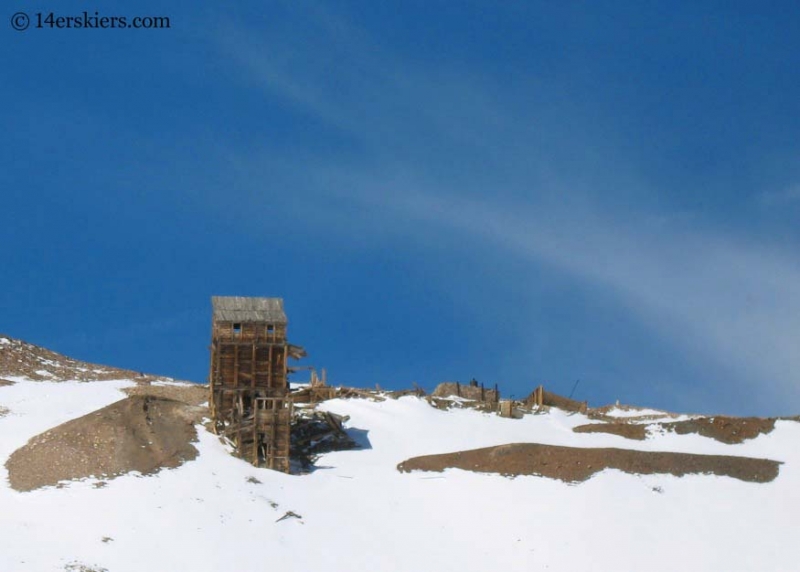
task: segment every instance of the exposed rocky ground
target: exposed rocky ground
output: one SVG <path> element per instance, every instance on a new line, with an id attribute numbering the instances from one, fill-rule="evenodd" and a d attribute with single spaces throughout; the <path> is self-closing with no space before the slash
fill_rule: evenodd
<path id="1" fill-rule="evenodd" d="M 768 434 L 774 429 L 776 418 L 757 418 L 753 417 L 737 418 L 722 416 L 715 416 L 658 424 L 661 429 L 679 434 L 686 434 L 695 433 L 728 444 L 736 444 L 757 437 L 762 434 Z"/>
<path id="2" fill-rule="evenodd" d="M 196 457 L 197 451 L 191 443 L 196 440 L 195 424 L 199 422 L 206 410 L 173 400 L 147 396 L 133 396 L 53 428 L 32 438 L 27 444 L 13 453 L 6 462 L 11 486 L 18 491 L 27 491 L 65 481 L 91 477 L 106 479 L 133 471 L 149 474 L 164 468 L 175 467 Z"/>
<path id="3" fill-rule="evenodd" d="M 524 443 L 519 443 L 467 451 L 411 458 L 398 465 L 398 471 L 405 472 L 417 470 L 440 472 L 451 467 L 476 472 L 501 474 L 506 476 L 537 475 L 569 482 L 580 482 L 607 468 L 617 469 L 631 474 L 650 474 L 657 473 L 681 476 L 689 474 L 715 474 L 752 482 L 768 482 L 777 478 L 780 463 L 776 461 L 741 457 L 662 452 L 639 451 L 611 448 L 595 448 L 591 449 Z"/>
<path id="4" fill-rule="evenodd" d="M 157 379 L 157 377 L 138 372 L 83 362 L 35 345 L 0 334 L 0 386 L 4 377 L 23 377 L 36 381 L 62 381 L 66 380 L 93 381 L 116 379 Z"/>
<path id="5" fill-rule="evenodd" d="M 589 424 L 576 427 L 572 430 L 581 433 L 606 433 L 618 435 L 630 439 L 644 440 L 650 431 L 659 431 L 672 432 L 679 434 L 698 434 L 726 444 L 738 444 L 761 435 L 770 433 L 774 429 L 776 418 L 757 418 L 753 417 L 739 418 L 723 416 L 715 416 L 668 422 L 661 422 L 644 424 L 640 423 L 628 423 L 617 421 L 609 423 Z"/>
<path id="6" fill-rule="evenodd" d="M 577 433 L 604 433 L 616 435 L 630 439 L 643 440 L 647 438 L 647 426 L 643 424 L 627 423 L 616 422 L 614 423 L 602 423 L 581 425 L 573 428 L 573 431 Z"/>
<path id="7" fill-rule="evenodd" d="M 182 383 L 172 382 L 166 383 L 143 381 L 145 382 L 138 382 L 136 386 L 124 389 L 125 393 L 131 396 L 146 396 L 164 399 L 170 399 L 194 406 L 202 406 L 207 403 L 209 396 L 209 390 L 208 385 L 202 384 Z"/>

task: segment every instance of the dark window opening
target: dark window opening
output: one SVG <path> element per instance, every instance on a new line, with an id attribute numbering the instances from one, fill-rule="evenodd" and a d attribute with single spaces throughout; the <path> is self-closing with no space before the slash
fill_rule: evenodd
<path id="1" fill-rule="evenodd" d="M 242 329 L 242 327 L 240 323 L 234 323 L 233 326 L 233 333 L 236 334 L 240 334 Z"/>

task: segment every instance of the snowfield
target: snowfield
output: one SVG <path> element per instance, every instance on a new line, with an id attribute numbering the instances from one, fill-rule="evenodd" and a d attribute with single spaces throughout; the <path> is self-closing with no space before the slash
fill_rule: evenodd
<path id="1" fill-rule="evenodd" d="M 800 569 L 800 545 L 797 541 L 797 508 L 800 504 L 800 423 L 779 420 L 773 432 L 739 445 L 727 445 L 699 436 L 668 433 L 639 442 L 608 434 L 575 434 L 571 428 L 589 422 L 585 416 L 557 411 L 513 420 L 469 410 L 439 411 L 415 396 L 394 400 L 332 400 L 320 406 L 349 418 L 347 429 L 363 448 L 324 455 L 312 474 L 297 476 L 257 469 L 233 457 L 217 438 L 199 427 L 198 459 L 148 477 L 130 474 L 100 484 L 102 477 L 20 494 L 9 487 L 5 468 L 0 466 L 0 537 L 0 571 L 60 571 L 79 569 L 114 572 L 141 571 L 345 571 L 350 572 L 532 570 L 569 571 L 791 571 Z M 395 465 L 411 457 L 519 442 L 747 456 L 783 461 L 777 480 L 763 485 L 717 476 L 635 476 L 608 469 L 580 485 L 538 477 L 510 478 L 451 469 L 441 473 L 398 473 Z M 135 384 L 129 380 L 54 383 L 11 379 L 18 383 L 0 388 L 0 405 L 10 410 L 0 421 L 0 457 L 3 465 L 10 454 L 37 433 L 126 397 L 120 390 Z"/>

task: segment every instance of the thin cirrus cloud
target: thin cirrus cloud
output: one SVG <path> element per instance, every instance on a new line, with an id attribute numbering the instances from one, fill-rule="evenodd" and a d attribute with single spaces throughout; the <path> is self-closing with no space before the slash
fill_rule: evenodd
<path id="1" fill-rule="evenodd" d="M 598 135 L 589 124 L 561 121 L 570 102 L 555 102 L 544 85 L 536 88 L 543 106 L 519 108 L 520 94 L 506 93 L 474 74 L 447 74 L 411 69 L 400 60 L 368 50 L 361 40 L 321 34 L 300 50 L 288 52 L 240 29 L 225 36 L 221 49 L 269 94 L 339 130 L 342 138 L 358 148 L 355 153 L 312 156 L 302 174 L 281 174 L 280 160 L 251 156 L 242 162 L 293 179 L 298 192 L 340 204 L 349 227 L 414 234 L 458 236 L 494 245 L 494 256 L 519 258 L 558 269 L 601 296 L 610 296 L 655 335 L 687 354 L 694 361 L 731 383 L 716 390 L 751 396 L 764 407 L 782 409 L 800 406 L 800 269 L 794 257 L 775 244 L 730 231 L 723 232 L 691 217 L 689 225 L 681 213 L 652 207 L 651 193 L 636 187 L 635 176 L 627 180 L 619 163 L 613 173 L 597 169 L 593 154 L 612 160 L 613 149 L 598 151 Z M 325 69 L 327 58 L 315 60 L 314 54 L 325 53 L 326 41 L 333 42 L 338 63 L 335 86 Z M 800 194 L 794 187 L 779 195 L 763 198 L 769 203 L 799 200 Z M 594 187 L 619 191 L 601 197 Z M 569 170 L 577 164 L 587 169 Z"/>
<path id="2" fill-rule="evenodd" d="M 761 194 L 760 197 L 762 204 L 772 207 L 780 207 L 800 203 L 800 183 L 780 190 L 772 191 L 767 191 Z"/>
<path id="3" fill-rule="evenodd" d="M 568 273 L 601 296 L 612 295 L 625 311 L 637 316 L 646 327 L 704 366 L 729 381 L 715 391 L 731 393 L 767 409 L 790 409 L 800 404 L 800 353 L 796 352 L 800 333 L 800 268 L 790 255 L 775 248 L 745 243 L 707 231 L 673 229 L 664 223 L 649 229 L 601 215 L 599 211 L 578 213 L 573 209 L 566 213 L 495 202 L 412 192 L 406 187 L 403 192 L 384 193 L 378 201 L 374 193 L 364 194 L 359 200 L 385 213 L 388 209 L 399 218 L 448 230 L 495 244 L 502 255 L 526 258 L 533 263 L 544 263 Z M 698 386 L 707 380 L 697 379 Z"/>

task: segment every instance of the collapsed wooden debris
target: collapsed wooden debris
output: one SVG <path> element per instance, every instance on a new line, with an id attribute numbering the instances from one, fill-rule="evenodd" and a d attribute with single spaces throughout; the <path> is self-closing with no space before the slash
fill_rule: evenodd
<path id="1" fill-rule="evenodd" d="M 335 398 L 337 394 L 336 388 L 327 385 L 326 373 L 325 369 L 321 369 L 321 376 L 317 375 L 316 370 L 310 366 L 303 368 L 296 368 L 291 371 L 296 371 L 299 369 L 310 369 L 310 383 L 306 386 L 295 390 L 290 394 L 294 403 L 308 403 L 313 404 Z"/>
<path id="2" fill-rule="evenodd" d="M 527 412 L 519 406 L 518 402 L 511 400 L 501 400 L 498 405 L 498 413 L 500 417 L 516 419 L 521 419 L 524 415 Z"/>
<path id="3" fill-rule="evenodd" d="M 284 515 L 275 521 L 276 523 L 285 520 L 289 518 L 295 518 L 301 520 L 302 520 L 302 516 L 292 511 L 287 511 Z"/>
<path id="4" fill-rule="evenodd" d="M 432 393 L 432 397 L 459 397 L 471 400 L 489 403 L 498 403 L 500 398 L 500 393 L 496 383 L 493 389 L 484 387 L 484 384 L 472 379 L 469 384 L 462 384 L 458 382 L 445 382 L 438 385 Z"/>
<path id="5" fill-rule="evenodd" d="M 439 384 L 430 395 L 425 397 L 426 401 L 432 406 L 438 409 L 447 410 L 454 408 L 468 408 L 490 413 L 498 411 L 500 406 L 500 393 L 496 383 L 494 388 L 487 388 L 482 384 L 473 379 L 469 384 L 462 384 L 458 382 L 444 382 Z"/>
<path id="6" fill-rule="evenodd" d="M 385 401 L 384 392 L 380 392 L 375 390 L 366 390 L 349 387 L 339 387 L 337 391 L 336 397 L 341 398 L 363 398 L 378 401 Z"/>
<path id="7" fill-rule="evenodd" d="M 446 410 L 457 408 L 468 408 L 489 413 L 495 413 L 506 418 L 520 419 L 526 414 L 541 412 L 550 407 L 554 407 L 567 411 L 583 413 L 588 413 L 588 402 L 577 401 L 545 390 L 543 386 L 538 386 L 525 400 L 501 399 L 497 384 L 491 390 L 473 379 L 469 384 L 462 384 L 458 382 L 446 382 L 439 384 L 430 396 L 425 397 L 429 404 L 439 409 Z"/>
<path id="8" fill-rule="evenodd" d="M 385 394 L 392 399 L 398 399 L 402 397 L 409 396 L 423 397 L 427 394 L 424 389 L 414 384 L 414 387 L 410 389 L 392 391 Z"/>
<path id="9" fill-rule="evenodd" d="M 310 470 L 320 455 L 327 452 L 352 449 L 357 447 L 356 443 L 348 434 L 342 426 L 350 417 L 337 415 L 333 413 L 312 408 L 302 408 L 298 407 L 295 412 L 291 428 L 291 459 L 304 471 Z"/>
<path id="10" fill-rule="evenodd" d="M 588 409 L 588 402 L 574 400 L 545 390 L 543 385 L 539 385 L 526 399 L 524 404 L 529 407 L 534 407 L 549 406 L 556 407 L 563 410 L 582 413 L 586 413 Z"/>

